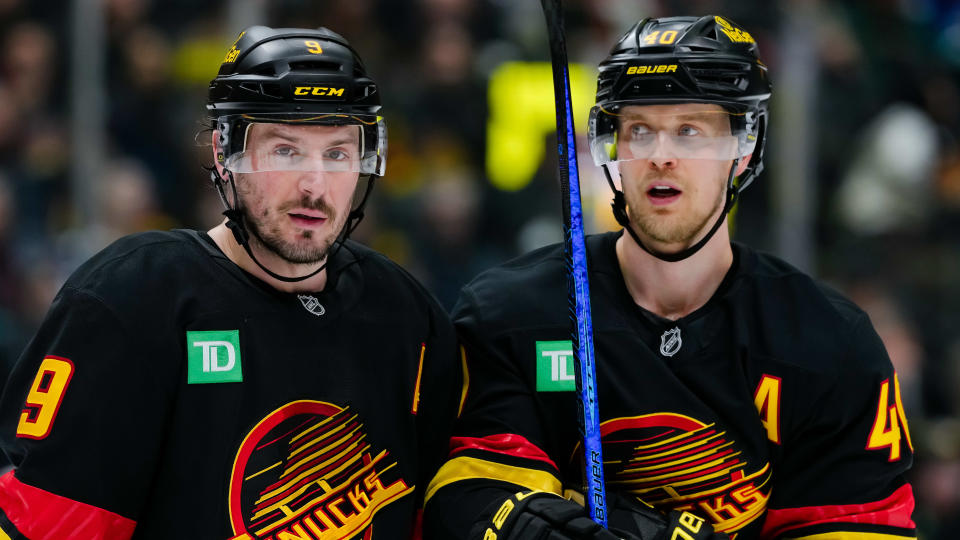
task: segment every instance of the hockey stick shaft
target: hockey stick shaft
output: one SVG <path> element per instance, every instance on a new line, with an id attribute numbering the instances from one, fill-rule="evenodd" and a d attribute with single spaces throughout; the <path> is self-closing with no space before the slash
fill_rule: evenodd
<path id="1" fill-rule="evenodd" d="M 563 206 L 565 253 L 568 276 L 568 301 L 571 314 L 574 361 L 577 366 L 581 429 L 585 451 L 586 501 L 592 519 L 606 528 L 607 520 L 599 414 L 595 383 L 596 378 L 586 250 L 583 226 L 582 210 L 567 57 L 563 25 L 561 0 L 541 0 L 547 24 L 554 84 L 560 180 Z"/>

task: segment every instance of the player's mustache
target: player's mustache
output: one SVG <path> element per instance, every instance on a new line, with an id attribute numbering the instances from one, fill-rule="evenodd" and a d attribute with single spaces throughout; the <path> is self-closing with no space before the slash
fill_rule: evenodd
<path id="1" fill-rule="evenodd" d="M 680 180 L 679 176 L 670 171 L 665 172 L 651 172 L 647 174 L 643 177 L 644 182 L 659 181 L 670 181 L 670 182 L 678 185 L 680 184 Z"/>
<path id="2" fill-rule="evenodd" d="M 292 201 L 285 203 L 279 207 L 279 212 L 283 213 L 295 208 L 301 208 L 320 211 L 329 219 L 335 218 L 336 213 L 335 209 L 322 198 L 312 199 L 306 196 L 296 201 Z"/>

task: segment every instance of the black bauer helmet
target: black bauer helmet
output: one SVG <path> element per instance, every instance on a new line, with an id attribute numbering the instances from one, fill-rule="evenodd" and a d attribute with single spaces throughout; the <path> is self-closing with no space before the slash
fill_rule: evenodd
<path id="1" fill-rule="evenodd" d="M 766 66 L 760 61 L 756 42 L 752 36 L 733 22 L 721 16 L 709 15 L 700 17 L 673 17 L 641 20 L 624 34 L 599 66 L 596 101 L 589 118 L 588 135 L 592 156 L 596 164 L 602 166 L 614 192 L 614 215 L 643 248 L 655 256 L 668 261 L 682 260 L 696 252 L 714 233 L 742 190 L 746 188 L 762 170 L 764 144 L 767 131 L 768 103 L 771 92 Z M 614 187 L 608 168 L 609 164 L 618 160 L 617 139 L 619 110 L 626 105 L 650 105 L 688 103 L 718 104 L 729 113 L 732 134 L 740 139 L 728 158 L 738 160 L 753 155 L 738 181 L 733 175 L 737 163 L 731 168 L 727 188 L 727 205 L 720 219 L 706 237 L 695 245 L 675 254 L 655 253 L 641 243 L 629 225 L 622 193 Z"/>
<path id="2" fill-rule="evenodd" d="M 372 188 L 374 178 L 384 174 L 386 164 L 387 134 L 377 85 L 369 76 L 360 57 L 343 37 L 327 28 L 308 29 L 253 26 L 242 31 L 228 50 L 215 78 L 210 82 L 206 109 L 217 135 L 216 161 L 223 167 L 225 179 L 214 166 L 210 174 L 226 207 L 227 225 L 257 265 L 276 279 L 289 282 L 302 281 L 321 271 L 326 264 L 306 276 L 294 277 L 280 276 L 266 268 L 253 256 L 249 246 L 249 237 L 233 177 L 235 173 L 248 173 L 269 170 L 303 170 L 304 165 L 285 162 L 264 168 L 262 159 L 250 159 L 245 148 L 248 128 L 254 123 L 281 123 L 299 125 L 358 125 L 361 155 L 354 161 L 321 164 L 320 170 L 359 172 L 360 179 L 344 229 L 340 232 L 334 249 L 338 249 L 363 217 L 363 208 Z M 223 190 L 227 183 L 233 189 L 232 203 Z"/>

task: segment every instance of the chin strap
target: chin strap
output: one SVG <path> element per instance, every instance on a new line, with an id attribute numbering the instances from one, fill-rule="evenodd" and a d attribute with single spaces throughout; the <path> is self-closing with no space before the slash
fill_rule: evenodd
<path id="1" fill-rule="evenodd" d="M 284 276 L 271 271 L 255 257 L 250 246 L 250 235 L 246 227 L 241 205 L 232 172 L 226 171 L 228 179 L 223 179 L 215 167 L 210 170 L 212 180 L 226 209 L 222 214 L 227 218 L 226 227 L 231 230 L 235 239 L 257 266 L 271 277 L 282 282 L 290 283 L 303 281 L 312 277 L 325 269 L 334 256 L 341 248 L 348 237 L 359 224 L 364 216 L 363 209 L 372 190 L 374 179 L 373 175 L 368 176 L 365 192 L 358 206 L 349 213 L 344 228 L 338 236 L 334 243 L 333 249 L 328 252 L 323 263 L 315 270 L 307 275 L 294 277 Z M 232 206 L 224 191 L 224 184 L 230 184 L 234 203 Z"/>
<path id="2" fill-rule="evenodd" d="M 694 245 L 675 253 L 666 253 L 657 251 L 645 245 L 640 239 L 632 227 L 626 209 L 626 204 L 623 192 L 617 189 L 613 181 L 607 165 L 601 165 L 607 181 L 614 194 L 614 198 L 611 204 L 613 214 L 618 224 L 622 226 L 636 243 L 647 253 L 666 262 L 677 262 L 688 258 L 700 250 L 712 237 L 717 231 L 736 202 L 740 192 L 734 185 L 734 174 L 739 162 L 739 157 L 733 161 L 726 184 L 726 202 L 720 215 L 708 233 Z"/>

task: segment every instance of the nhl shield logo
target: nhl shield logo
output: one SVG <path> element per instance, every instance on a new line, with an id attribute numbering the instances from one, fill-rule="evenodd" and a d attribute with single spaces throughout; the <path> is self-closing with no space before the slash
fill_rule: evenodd
<path id="1" fill-rule="evenodd" d="M 325 312 L 325 308 L 316 297 L 309 295 L 298 295 L 298 298 L 301 302 L 304 308 L 311 313 L 317 316 L 322 316 Z"/>
<path id="2" fill-rule="evenodd" d="M 664 332 L 661 337 L 660 354 L 666 357 L 671 357 L 679 351 L 682 345 L 682 341 L 679 327 L 675 327 Z"/>

